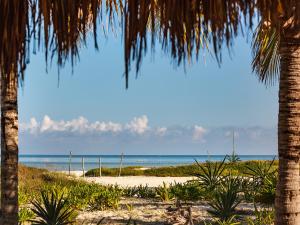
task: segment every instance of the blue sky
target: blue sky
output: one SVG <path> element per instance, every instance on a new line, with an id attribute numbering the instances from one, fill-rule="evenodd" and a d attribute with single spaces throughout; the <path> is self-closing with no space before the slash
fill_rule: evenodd
<path id="1" fill-rule="evenodd" d="M 231 140 L 230 133 L 234 129 L 236 133 L 237 151 L 241 154 L 276 154 L 277 92 L 279 86 L 265 87 L 251 71 L 251 56 L 250 45 L 245 38 L 237 38 L 231 59 L 226 49 L 223 52 L 223 62 L 220 68 L 208 53 L 203 53 L 198 61 L 186 66 L 186 70 L 182 67 L 176 67 L 168 55 L 162 52 L 158 43 L 154 56 L 149 52 L 143 61 L 141 71 L 137 79 L 132 69 L 128 90 L 125 90 L 123 54 L 123 47 L 120 36 L 101 41 L 98 53 L 92 46 L 83 47 L 80 52 L 80 59 L 74 68 L 74 73 L 68 63 L 60 72 L 58 85 L 58 70 L 54 62 L 46 74 L 43 54 L 31 55 L 31 61 L 28 67 L 24 84 L 19 96 L 20 144 L 20 153 L 65 154 L 71 149 L 76 153 L 95 154 L 95 153 L 116 154 L 123 150 L 127 154 L 207 154 L 223 154 L 231 151 Z"/>

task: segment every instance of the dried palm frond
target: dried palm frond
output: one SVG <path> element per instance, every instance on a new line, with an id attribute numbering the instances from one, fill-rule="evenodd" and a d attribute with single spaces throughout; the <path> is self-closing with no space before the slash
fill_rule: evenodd
<path id="1" fill-rule="evenodd" d="M 229 50 L 237 34 L 245 28 L 252 29 L 255 17 L 262 21 L 269 21 L 271 31 L 275 28 L 280 33 L 284 21 L 293 21 L 287 24 L 292 25 L 300 24 L 300 3 L 296 0 L 192 0 L 126 0 L 124 14 L 125 20 L 124 31 L 125 47 L 125 73 L 127 81 L 130 67 L 132 61 L 136 61 L 136 70 L 138 73 L 143 56 L 147 50 L 147 43 L 149 35 L 154 36 L 158 36 L 164 51 L 171 53 L 171 57 L 176 61 L 178 65 L 190 59 L 195 55 L 197 56 L 200 50 L 206 48 L 206 44 L 200 44 L 204 40 L 211 44 L 218 63 L 220 63 L 222 58 L 221 54 L 224 42 Z M 271 75 L 262 70 L 257 70 L 258 73 L 263 72 L 262 81 L 268 80 L 265 76 Z M 148 29 L 149 20 L 153 24 L 158 24 L 158 28 L 153 26 L 152 29 Z M 152 48 L 154 48 L 154 43 L 152 38 Z M 266 68 L 272 69 L 271 66 Z M 253 16 L 256 12 L 256 17 Z"/>
<path id="2" fill-rule="evenodd" d="M 28 37 L 30 32 L 29 25 L 28 11 L 29 5 L 29 1 L 23 1 L 13 0 L 9 1 L 1 0 L 0 3 L 0 66 L 0 72 L 3 88 L 5 91 L 7 86 L 8 87 L 15 83 L 16 74 L 20 74 L 21 78 L 23 78 L 26 64 L 29 59 L 29 43 Z"/>
<path id="3" fill-rule="evenodd" d="M 70 58 L 72 67 L 77 57 L 78 59 L 80 46 L 86 44 L 86 39 L 88 31 L 92 31 L 94 36 L 94 45 L 96 49 L 98 49 L 97 34 L 97 24 L 102 18 L 103 11 L 102 0 L 46 0 L 48 1 L 35 0 L 32 11 L 37 13 L 37 15 L 33 14 L 34 20 L 36 16 L 38 26 L 36 28 L 38 32 L 38 39 L 39 43 L 44 42 L 46 62 L 48 58 L 48 52 L 51 52 L 51 59 L 56 53 L 57 57 L 57 62 L 58 66 L 63 66 L 65 61 Z M 109 24 L 113 25 L 114 17 L 122 11 L 122 2 L 119 0 L 106 0 L 105 13 L 109 15 Z M 44 29 L 43 38 L 41 34 L 41 29 Z"/>
<path id="4" fill-rule="evenodd" d="M 33 41 L 34 53 L 36 50 L 36 40 L 39 48 L 45 50 L 45 58 L 47 63 L 50 54 L 52 59 L 56 55 L 58 67 L 62 67 L 69 58 L 72 65 L 79 56 L 79 48 L 86 43 L 86 38 L 89 31 L 93 32 L 94 38 L 95 48 L 98 49 L 97 36 L 97 23 L 102 20 L 102 14 L 109 14 L 108 21 L 112 27 L 116 16 L 120 16 L 123 9 L 122 0 L 105 0 L 105 7 L 102 5 L 104 0 L 26 0 L 22 1 L 16 0 L 0 0 L 0 73 L 3 77 L 4 84 L 12 74 L 16 74 L 21 77 L 22 82 L 26 65 L 29 61 L 30 48 L 30 42 Z"/>

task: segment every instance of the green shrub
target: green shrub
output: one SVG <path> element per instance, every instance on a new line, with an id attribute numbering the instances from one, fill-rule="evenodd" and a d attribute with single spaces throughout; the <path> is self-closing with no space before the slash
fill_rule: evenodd
<path id="1" fill-rule="evenodd" d="M 140 198 L 154 198 L 156 197 L 156 193 L 155 188 L 150 187 L 147 185 L 140 185 L 136 187 L 137 191 L 137 197 Z"/>
<path id="2" fill-rule="evenodd" d="M 171 201 L 170 200 L 174 197 L 169 186 L 164 182 L 163 181 L 163 185 L 157 187 L 156 190 L 156 194 L 158 198 L 159 196 L 159 199 L 165 202 Z"/>
<path id="3" fill-rule="evenodd" d="M 134 187 L 127 187 L 123 189 L 123 192 L 124 196 L 129 197 L 138 197 L 138 189 L 135 185 Z"/>
<path id="4" fill-rule="evenodd" d="M 76 185 L 69 188 L 69 193 L 68 204 L 76 209 L 83 209 L 89 206 L 90 201 L 96 196 L 103 192 L 107 189 L 106 187 L 95 184 L 90 184 L 82 182 Z"/>
<path id="5" fill-rule="evenodd" d="M 196 201 L 201 199 L 204 195 L 203 189 L 200 187 L 198 183 L 190 181 L 191 182 L 181 183 L 174 183 L 174 184 L 170 186 L 170 191 L 175 198 L 182 201 Z"/>
<path id="6" fill-rule="evenodd" d="M 209 199 L 209 203 L 208 203 L 211 207 L 213 209 L 208 210 L 208 212 L 215 216 L 219 218 L 223 221 L 227 221 L 229 219 L 234 215 L 235 209 L 237 206 L 241 201 L 241 199 L 239 195 L 241 191 L 241 181 L 239 177 L 235 177 L 229 176 L 225 178 L 224 178 L 216 188 L 211 195 L 211 199 Z"/>
<path id="7" fill-rule="evenodd" d="M 116 209 L 118 209 L 119 204 L 121 196 L 122 196 L 122 190 L 116 186 L 111 186 L 107 188 L 102 190 L 103 191 L 99 192 L 94 196 L 93 197 L 89 203 L 89 209 L 92 210 L 105 210 L 109 208 Z"/>
<path id="8" fill-rule="evenodd" d="M 26 189 L 22 188 L 20 188 L 18 194 L 18 201 L 19 205 L 25 205 L 29 203 L 31 203 L 29 202 L 33 199 L 32 198 L 31 196 L 35 194 L 31 193 L 30 195 Z"/>
<path id="9" fill-rule="evenodd" d="M 24 224 L 24 223 L 29 221 L 35 218 L 35 216 L 34 212 L 30 209 L 24 208 L 22 208 L 19 210 L 18 217 L 19 224 Z"/>
<path id="10" fill-rule="evenodd" d="M 260 210 L 259 212 L 255 206 L 255 217 L 254 219 L 249 217 L 246 219 L 247 225 L 270 225 L 274 224 L 274 217 L 275 219 L 274 211 L 273 209 L 269 210 L 265 209 Z"/>

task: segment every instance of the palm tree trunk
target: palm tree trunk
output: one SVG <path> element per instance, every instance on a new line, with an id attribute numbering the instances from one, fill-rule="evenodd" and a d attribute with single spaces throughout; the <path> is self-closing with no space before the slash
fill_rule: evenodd
<path id="1" fill-rule="evenodd" d="M 17 103 L 18 91 L 18 77 L 12 74 L 4 86 L 4 79 L 2 76 L 1 83 L 1 211 L 2 215 L 1 220 L 1 224 L 10 225 L 18 225 L 18 107 Z"/>
<path id="2" fill-rule="evenodd" d="M 280 46 L 281 68 L 280 75 L 279 98 L 278 144 L 279 162 L 279 180 L 277 186 L 275 205 L 276 211 L 276 225 L 300 225 L 300 179 L 299 175 L 300 151 L 300 40 L 295 33 L 299 33 L 299 28 L 294 30 L 296 32 L 289 31 L 281 35 L 280 40 Z"/>

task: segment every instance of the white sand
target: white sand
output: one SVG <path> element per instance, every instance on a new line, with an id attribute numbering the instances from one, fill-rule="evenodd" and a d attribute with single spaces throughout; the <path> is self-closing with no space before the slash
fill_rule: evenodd
<path id="1" fill-rule="evenodd" d="M 189 180 L 196 179 L 193 177 L 167 177 L 145 176 L 125 176 L 117 177 L 107 176 L 104 176 L 100 177 L 89 177 L 81 178 L 88 182 L 91 182 L 106 185 L 113 185 L 117 184 L 118 186 L 125 187 L 130 187 L 142 185 L 147 185 L 150 187 L 156 187 L 162 185 L 164 181 L 166 184 L 170 184 L 175 182 L 179 183 L 183 183 Z M 73 176 L 80 177 L 83 175 L 82 171 L 72 171 L 71 173 Z M 62 171 L 63 173 L 68 174 L 68 172 L 66 171 Z"/>
<path id="2" fill-rule="evenodd" d="M 183 183 L 189 180 L 193 180 L 193 177 L 165 177 L 145 176 L 130 176 L 114 177 L 110 177 L 104 176 L 106 177 L 89 177 L 83 178 L 87 181 L 105 185 L 112 185 L 117 184 L 118 186 L 125 187 L 130 187 L 142 185 L 147 185 L 150 187 L 156 187 L 162 185 L 164 181 L 166 184 L 170 184 L 175 182 L 179 183 Z"/>

